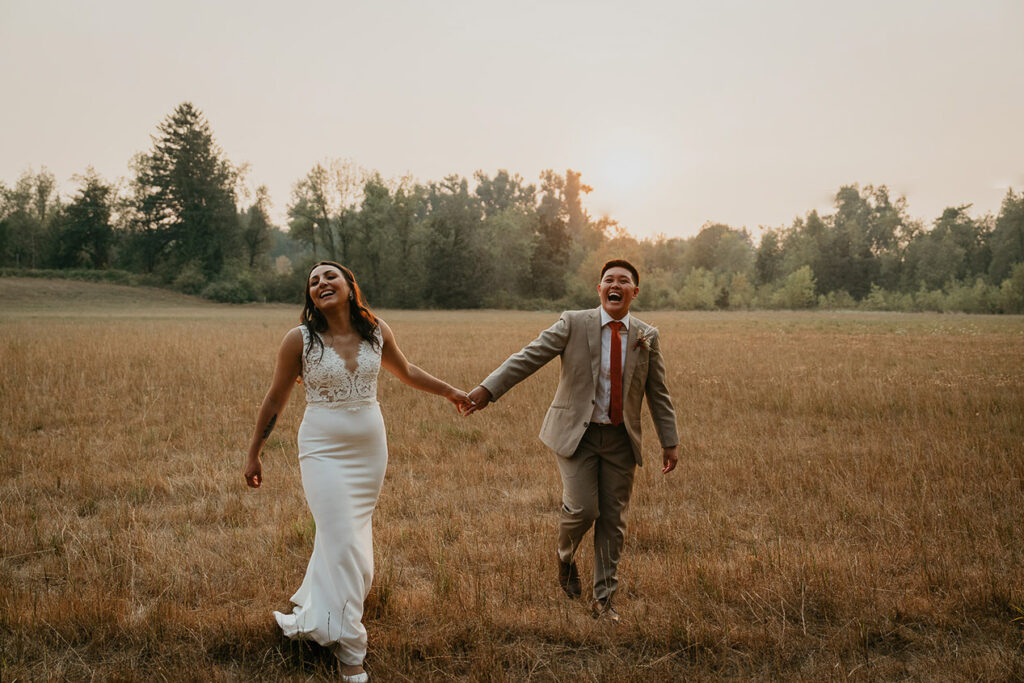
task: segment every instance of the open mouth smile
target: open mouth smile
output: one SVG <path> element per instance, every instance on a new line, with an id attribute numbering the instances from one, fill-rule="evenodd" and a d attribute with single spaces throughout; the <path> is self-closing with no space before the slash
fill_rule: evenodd
<path id="1" fill-rule="evenodd" d="M 611 292 L 606 296 L 610 302 L 620 302 L 622 299 L 622 295 L 618 292 Z"/>

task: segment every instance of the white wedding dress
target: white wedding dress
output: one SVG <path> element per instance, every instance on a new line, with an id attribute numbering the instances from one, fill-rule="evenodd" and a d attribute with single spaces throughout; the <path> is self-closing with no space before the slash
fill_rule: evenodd
<path id="1" fill-rule="evenodd" d="M 328 345 L 321 354 L 318 344 L 309 350 L 309 332 L 301 325 L 304 343 L 302 378 L 308 403 L 298 434 L 298 454 L 304 492 L 316 525 L 313 550 L 302 584 L 290 600 L 295 606 L 291 614 L 273 613 L 285 636 L 312 640 L 332 648 L 343 664 L 361 665 L 366 652 L 366 632 L 362 623 L 363 605 L 371 585 L 373 572 L 372 535 L 372 516 L 383 481 L 388 457 L 384 422 L 376 396 L 381 351 L 364 340 L 360 344 L 355 372 L 349 371 L 343 359 Z M 375 332 L 379 344 L 382 337 L 379 328 Z"/>

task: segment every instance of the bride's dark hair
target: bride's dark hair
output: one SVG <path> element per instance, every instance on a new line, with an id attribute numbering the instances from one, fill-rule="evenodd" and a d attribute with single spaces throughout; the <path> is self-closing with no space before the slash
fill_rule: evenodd
<path id="1" fill-rule="evenodd" d="M 350 320 L 357 333 L 373 347 L 380 349 L 380 343 L 375 333 L 379 325 L 376 317 L 369 309 L 352 271 L 346 267 L 332 261 L 320 261 L 311 267 L 305 281 L 305 304 L 299 319 L 309 332 L 306 353 L 310 352 L 315 344 L 319 346 L 322 355 L 324 348 L 323 341 L 320 335 L 328 329 L 326 317 L 316 307 L 310 294 L 309 277 L 316 268 L 322 266 L 331 266 L 339 270 L 349 287 L 351 294 L 349 302 Z"/>

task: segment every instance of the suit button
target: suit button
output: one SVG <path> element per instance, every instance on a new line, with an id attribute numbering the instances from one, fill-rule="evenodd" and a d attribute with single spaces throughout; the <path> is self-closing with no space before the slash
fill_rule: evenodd
<path id="1" fill-rule="evenodd" d="M 592 399 L 591 404 L 592 402 L 592 405 L 596 404 L 596 400 Z"/>
<path id="2" fill-rule="evenodd" d="M 586 427 L 590 426 L 589 425 L 589 423 L 587 422 L 583 422 L 583 426 Z"/>

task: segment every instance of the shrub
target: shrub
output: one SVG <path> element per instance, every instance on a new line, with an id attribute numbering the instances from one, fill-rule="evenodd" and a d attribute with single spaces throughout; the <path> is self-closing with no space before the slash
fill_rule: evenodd
<path id="1" fill-rule="evenodd" d="M 878 311 L 891 310 L 887 297 L 887 292 L 876 284 L 872 284 L 869 294 L 861 301 L 860 308 L 867 310 Z"/>
<path id="2" fill-rule="evenodd" d="M 106 270 L 80 269 L 37 269 L 3 268 L 0 271 L 0 277 L 56 278 L 94 282 L 102 282 L 132 286 L 146 284 L 144 276 L 121 270 L 110 269 Z"/>
<path id="3" fill-rule="evenodd" d="M 676 296 L 676 304 L 678 308 L 686 310 L 711 310 L 715 308 L 715 303 L 717 292 L 713 274 L 702 268 L 694 268 L 685 278 L 681 289 Z"/>
<path id="4" fill-rule="evenodd" d="M 1024 262 L 1014 266 L 1009 277 L 1002 282 L 999 290 L 997 299 L 1000 310 L 1005 313 L 1024 313 Z"/>
<path id="5" fill-rule="evenodd" d="M 748 277 L 743 273 L 735 273 L 731 278 L 728 288 L 727 304 L 730 309 L 747 309 L 751 308 L 754 298 L 754 289 Z"/>
<path id="6" fill-rule="evenodd" d="M 197 295 L 201 293 L 207 284 L 207 280 L 198 263 L 194 261 L 185 265 L 179 274 L 173 281 L 173 287 L 178 290 L 191 295 Z"/>
<path id="7" fill-rule="evenodd" d="M 202 291 L 201 296 L 223 303 L 245 303 L 264 299 L 263 290 L 252 271 L 240 266 L 232 266 L 225 269 L 218 279 L 208 284 Z"/>
<path id="8" fill-rule="evenodd" d="M 817 302 L 817 298 L 815 294 L 815 280 L 810 266 L 803 266 L 786 277 L 782 285 L 772 296 L 772 304 L 774 308 L 797 309 L 806 309 L 813 308 Z"/>
<path id="9" fill-rule="evenodd" d="M 980 313 L 992 313 L 998 311 L 998 290 L 993 286 L 987 285 L 982 278 L 977 278 L 973 284 L 969 284 L 965 281 L 951 281 L 947 286 L 947 293 L 944 310 L 951 312 Z"/>
<path id="10" fill-rule="evenodd" d="M 945 310 L 945 294 L 940 290 L 928 290 L 923 281 L 919 290 L 913 297 L 915 311 L 928 311 L 941 312 Z"/>
<path id="11" fill-rule="evenodd" d="M 819 296 L 818 301 L 819 308 L 834 310 L 845 310 L 856 309 L 858 305 L 856 300 L 845 290 L 835 290 Z"/>

